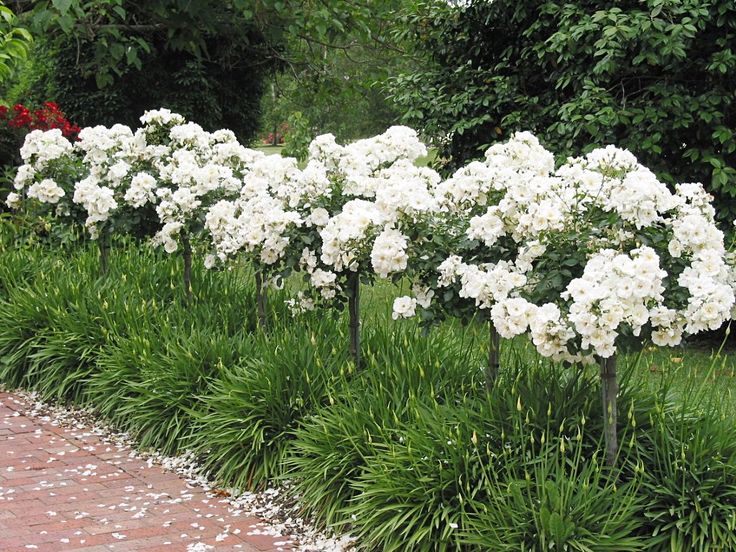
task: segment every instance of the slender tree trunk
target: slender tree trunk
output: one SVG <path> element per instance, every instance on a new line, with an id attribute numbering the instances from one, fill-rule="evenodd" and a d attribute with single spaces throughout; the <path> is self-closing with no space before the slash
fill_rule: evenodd
<path id="1" fill-rule="evenodd" d="M 489 323 L 489 345 L 488 364 L 485 372 L 486 384 L 487 390 L 491 390 L 498 376 L 500 361 L 500 337 L 491 320 Z"/>
<path id="2" fill-rule="evenodd" d="M 267 328 L 267 317 L 266 313 L 267 309 L 267 300 L 266 289 L 261 270 L 256 270 L 255 274 L 256 292 L 257 313 L 258 319 L 258 324 L 261 329 L 266 330 Z"/>
<path id="3" fill-rule="evenodd" d="M 617 401 L 618 387 L 616 371 L 616 354 L 606 359 L 600 359 L 601 376 L 602 386 L 602 401 L 604 413 L 604 428 L 605 454 L 606 464 L 610 467 L 614 467 L 618 451 L 617 428 Z"/>
<path id="4" fill-rule="evenodd" d="M 110 249 L 109 238 L 106 233 L 103 232 L 98 238 L 98 243 L 100 263 L 100 272 L 103 277 L 107 276 L 109 268 L 109 251 Z"/>
<path id="5" fill-rule="evenodd" d="M 182 232 L 181 237 L 182 245 L 183 269 L 183 280 L 186 300 L 191 299 L 192 291 L 191 279 L 192 259 L 192 250 L 188 235 L 186 232 Z"/>
<path id="6" fill-rule="evenodd" d="M 350 272 L 348 278 L 348 298 L 350 343 L 349 346 L 350 353 L 354 360 L 356 369 L 360 370 L 362 362 L 360 346 L 360 281 L 358 272 Z"/>
<path id="7" fill-rule="evenodd" d="M 278 120 L 275 119 L 273 124 L 274 124 L 272 135 L 272 146 L 278 146 L 279 142 L 278 132 L 279 126 Z M 274 82 L 271 82 L 271 93 L 274 110 L 276 106 L 276 95 L 275 86 Z"/>

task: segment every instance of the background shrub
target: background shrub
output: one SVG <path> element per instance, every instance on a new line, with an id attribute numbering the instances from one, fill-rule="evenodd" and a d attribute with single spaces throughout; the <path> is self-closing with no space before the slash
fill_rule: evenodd
<path id="1" fill-rule="evenodd" d="M 100 88 L 93 74 L 85 75 L 79 65 L 92 60 L 95 44 L 67 39 L 48 47 L 47 53 L 51 60 L 33 84 L 30 94 L 32 98 L 53 98 L 63 106 L 70 118 L 82 126 L 124 124 L 136 129 L 144 110 L 166 107 L 201 125 L 207 130 L 226 128 L 233 130 L 244 144 L 254 138 L 258 129 L 263 81 L 269 68 L 268 64 L 259 63 L 248 55 L 244 44 L 221 37 L 209 41 L 210 59 L 166 48 L 163 39 L 154 40 L 152 52 L 143 58 L 141 67 L 126 66 L 111 84 Z M 244 34 L 255 40 L 246 29 Z"/>
<path id="2" fill-rule="evenodd" d="M 628 149 L 667 182 L 702 182 L 716 198 L 716 207 L 725 229 L 730 230 L 736 214 L 736 113 L 731 108 L 736 88 L 736 54 L 730 46 L 736 38 L 736 6 L 729 0 L 648 1 L 611 3 L 589 0 L 561 3 L 543 0 L 530 2 L 474 0 L 465 4 L 439 1 L 425 3 L 407 20 L 416 41 L 417 54 L 427 56 L 431 62 L 393 80 L 393 99 L 405 108 L 405 121 L 418 127 L 437 140 L 439 155 L 449 170 L 481 155 L 489 143 L 506 140 L 515 130 L 530 130 L 562 158 L 609 144 Z"/>

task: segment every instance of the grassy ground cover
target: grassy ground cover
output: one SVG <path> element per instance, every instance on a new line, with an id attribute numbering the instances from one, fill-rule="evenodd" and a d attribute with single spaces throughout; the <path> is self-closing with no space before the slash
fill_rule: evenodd
<path id="1" fill-rule="evenodd" d="M 264 145 L 260 144 L 253 146 L 253 148 L 264 153 L 268 155 L 278 154 L 280 155 L 284 147 L 283 145 L 271 146 L 273 145 Z"/>
<path id="2" fill-rule="evenodd" d="M 391 284 L 381 283 L 363 294 L 365 368 L 357 372 L 347 357 L 347 320 L 319 312 L 293 318 L 282 305 L 287 291 L 271 292 L 269 332 L 256 328 L 254 287 L 249 269 L 208 273 L 195 262 L 194 297 L 188 302 L 179 284 L 180 261 L 142 246 L 119 244 L 112 253 L 109 276 L 99 278 L 96 251 L 90 247 L 51 250 L 41 247 L 17 248 L 5 240 L 0 253 L 0 383 L 35 389 L 48 398 L 88 406 L 138 438 L 141 444 L 174 453 L 192 449 L 221 483 L 243 489 L 260 487 L 288 477 L 306 512 L 320 524 L 355 533 L 365 550 L 736 550 L 736 427 L 734 423 L 733 358 L 725 351 L 646 349 L 623 357 L 620 414 L 621 453 L 615 470 L 602 467 L 600 390 L 596 370 L 563 367 L 540 358 L 523 340 L 503 343 L 501 376 L 493 390 L 485 390 L 482 370 L 487 350 L 487 327 L 447 322 L 425 335 L 413 321 L 390 321 Z"/>
<path id="3" fill-rule="evenodd" d="M 281 155 L 284 148 L 283 145 L 274 146 L 270 145 L 264 145 L 261 144 L 253 146 L 253 148 L 264 153 L 268 155 L 272 155 L 277 154 Z M 416 164 L 419 166 L 428 166 L 435 158 L 438 152 L 434 149 L 430 149 L 428 155 L 421 158 L 417 160 Z"/>

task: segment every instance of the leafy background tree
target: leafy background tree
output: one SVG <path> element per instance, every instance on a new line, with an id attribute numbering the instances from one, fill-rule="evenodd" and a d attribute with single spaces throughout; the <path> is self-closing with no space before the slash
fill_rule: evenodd
<path id="1" fill-rule="evenodd" d="M 254 135 L 258 126 L 259 104 L 265 76 L 277 60 L 272 56 L 265 56 L 266 38 L 240 10 L 228 2 L 180 2 L 169 0 L 147 2 L 54 0 L 27 5 L 26 17 L 41 40 L 33 60 L 19 80 L 25 83 L 25 89 L 16 87 L 15 94 L 35 104 L 50 97 L 60 103 L 71 118 L 83 125 L 123 123 L 134 126 L 143 110 L 164 106 L 177 110 L 209 129 L 229 127 L 246 141 Z"/>
<path id="2" fill-rule="evenodd" d="M 264 106 L 264 134 L 273 134 L 280 124 L 289 119 L 290 115 L 298 112 L 307 123 L 308 131 L 312 137 L 319 133 L 333 133 L 341 142 L 382 133 L 387 127 L 397 123 L 401 115 L 394 103 L 389 100 L 382 84 L 389 78 L 410 66 L 412 61 L 399 46 L 373 47 L 369 45 L 356 45 L 348 48 L 324 48 L 315 60 L 296 66 L 292 65 L 272 76 L 270 86 L 263 98 Z M 294 132 L 294 124 L 289 124 L 287 137 Z"/>
<path id="3" fill-rule="evenodd" d="M 391 80 L 392 98 L 404 108 L 404 122 L 423 128 L 435 141 L 447 171 L 479 155 L 490 143 L 507 139 L 516 129 L 536 132 L 545 145 L 565 158 L 610 143 L 628 149 L 666 181 L 701 181 L 715 197 L 723 228 L 731 228 L 736 214 L 736 114 L 733 106 L 736 89 L 736 5 L 730 0 L 629 0 L 615 3 L 587 0 L 565 2 L 500 0 L 451 3 L 439 0 L 420 3 L 397 28 L 415 41 L 417 52 L 426 54 L 427 64 Z"/>
<path id="4" fill-rule="evenodd" d="M 388 15 L 398 2 L 389 0 L 366 3 L 351 0 L 309 1 L 283 0 L 152 0 L 144 3 L 121 0 L 15 0 L 14 6 L 42 40 L 24 74 L 2 92 L 5 100 L 19 98 L 39 101 L 52 98 L 59 102 L 71 118 L 84 125 L 123 123 L 132 125 L 143 110 L 163 106 L 174 109 L 209 129 L 225 127 L 233 129 L 244 142 L 253 138 L 260 124 L 261 102 L 267 77 L 279 88 L 278 99 L 284 98 L 281 88 L 296 91 L 289 98 L 308 99 L 320 109 L 304 105 L 300 111 L 323 127 L 317 115 L 330 105 L 332 113 L 346 114 L 349 110 L 333 106 L 360 107 L 361 116 L 342 124 L 342 128 L 355 128 L 359 121 L 371 120 L 366 109 L 378 113 L 384 107 L 376 94 L 357 93 L 349 77 L 360 73 L 332 51 L 382 49 Z M 299 77 L 299 84 L 280 86 L 274 76 L 287 70 Z M 297 111 L 288 102 L 281 110 Z M 361 73 L 361 83 L 371 80 Z"/>
<path id="5" fill-rule="evenodd" d="M 27 57 L 30 46 L 32 42 L 32 38 L 28 30 L 18 24 L 17 18 L 13 11 L 5 5 L 5 2 L 0 1 L 0 84 L 11 77 L 17 65 L 23 62 Z"/>
<path id="6" fill-rule="evenodd" d="M 367 4 L 369 12 L 356 11 L 370 16 L 358 19 L 361 23 L 350 32 L 334 34 L 329 42 L 311 40 L 303 35 L 292 35 L 287 42 L 289 57 L 282 71 L 274 72 L 263 100 L 264 119 L 262 133 L 264 138 L 275 137 L 285 122 L 287 152 L 298 157 L 305 154 L 304 144 L 316 135 L 330 132 L 343 142 L 382 133 L 388 127 L 398 122 L 401 114 L 397 107 L 388 97 L 384 84 L 390 76 L 412 69 L 418 59 L 407 51 L 406 38 L 393 32 L 397 14 L 402 13 L 410 3 L 395 0 L 378 0 Z M 352 2 L 354 11 L 360 3 Z"/>

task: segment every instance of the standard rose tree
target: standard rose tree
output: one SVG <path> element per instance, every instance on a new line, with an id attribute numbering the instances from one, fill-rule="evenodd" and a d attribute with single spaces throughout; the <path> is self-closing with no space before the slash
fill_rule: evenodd
<path id="1" fill-rule="evenodd" d="M 261 328 L 267 328 L 267 302 L 266 287 L 269 281 L 279 277 L 285 269 L 285 257 L 292 236 L 298 232 L 303 222 L 299 214 L 290 208 L 285 197 L 279 195 L 278 191 L 289 185 L 297 186 L 301 175 L 295 160 L 276 155 L 266 156 L 258 152 L 252 152 L 251 161 L 243 176 L 243 185 L 237 198 L 232 200 L 222 200 L 213 205 L 208 211 L 205 218 L 205 230 L 209 233 L 214 250 L 205 260 L 205 266 L 212 267 L 219 263 L 226 263 L 242 257 L 250 261 L 255 270 L 258 319 Z"/>
<path id="2" fill-rule="evenodd" d="M 357 367 L 361 365 L 360 328 L 360 282 L 371 283 L 376 276 L 385 278 L 402 272 L 406 266 L 407 226 L 417 214 L 433 208 L 434 202 L 427 188 L 441 179 L 433 170 L 417 168 L 413 163 L 427 151 L 412 129 L 396 126 L 387 130 L 384 134 L 343 146 L 336 143 L 332 135 L 319 136 L 310 144 L 308 162 L 296 187 L 288 187 L 279 193 L 305 222 L 291 243 L 288 258 L 293 268 L 303 272 L 310 287 L 292 302 L 292 308 L 299 310 L 311 309 L 320 301 L 341 309 L 347 301 L 349 316 L 350 351 Z"/>
<path id="3" fill-rule="evenodd" d="M 618 449 L 615 434 L 617 389 L 614 354 L 625 339 L 650 337 L 656 345 L 678 345 L 684 335 L 719 327 L 729 318 L 734 302 L 722 233 L 717 229 L 709 196 L 699 184 L 682 184 L 673 193 L 628 152 L 611 147 L 593 151 L 584 158 L 572 159 L 554 172 L 531 179 L 521 173 L 509 182 L 507 197 L 471 222 L 470 234 L 481 237 L 487 232 L 492 242 L 510 233 L 520 246 L 513 265 L 498 263 L 475 266 L 451 255 L 441 267 L 445 281 L 453 275 L 462 281 L 461 293 L 475 298 L 479 309 L 488 308 L 497 331 L 506 339 L 528 332 L 540 354 L 571 363 L 601 362 L 608 463 L 613 464 Z M 493 302 L 486 300 L 490 288 L 497 292 Z"/>
<path id="4" fill-rule="evenodd" d="M 529 242 L 526 234 L 517 230 L 522 227 L 520 204 L 534 204 L 545 185 L 544 179 L 554 168 L 554 156 L 542 148 L 537 139 L 529 133 L 517 133 L 508 143 L 494 145 L 487 151 L 485 162 L 473 162 L 459 169 L 449 178 L 430 187 L 435 207 L 418 220 L 413 221 L 406 274 L 413 283 L 412 289 L 413 297 L 398 298 L 394 305 L 394 318 L 413 316 L 417 308 L 424 324 L 431 324 L 448 316 L 467 321 L 474 317 L 490 320 L 490 308 L 497 302 L 507 298 L 512 289 L 525 284 L 524 268 L 537 249 Z M 489 359 L 485 370 L 487 387 L 493 386 L 499 367 L 499 336 L 493 324 L 489 324 Z M 554 224 L 551 215 L 547 223 Z"/>

